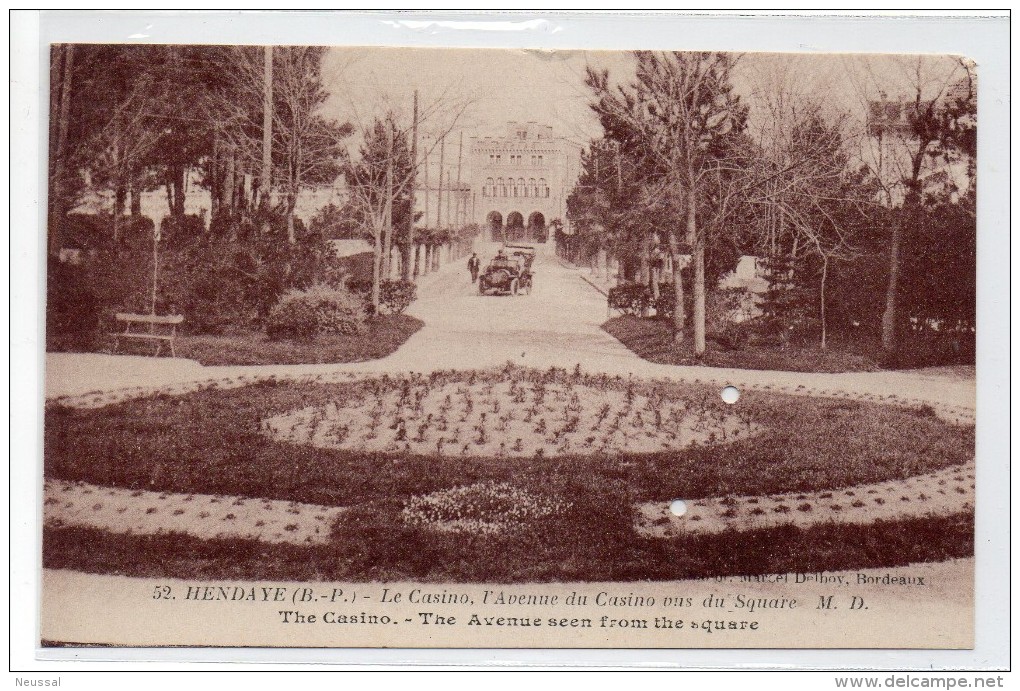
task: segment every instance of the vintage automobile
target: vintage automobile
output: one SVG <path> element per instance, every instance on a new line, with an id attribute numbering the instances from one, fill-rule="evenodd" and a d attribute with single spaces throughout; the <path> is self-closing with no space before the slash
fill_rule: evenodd
<path id="1" fill-rule="evenodd" d="M 530 246 L 506 245 L 491 261 L 479 278 L 479 293 L 484 294 L 494 293 L 516 295 L 522 292 L 530 295 L 533 283 L 533 274 L 532 267 L 535 251 Z"/>

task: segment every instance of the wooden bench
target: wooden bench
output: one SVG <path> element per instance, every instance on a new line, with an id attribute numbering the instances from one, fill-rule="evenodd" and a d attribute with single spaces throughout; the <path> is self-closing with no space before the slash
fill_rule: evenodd
<path id="1" fill-rule="evenodd" d="M 145 341 L 152 341 L 156 343 L 156 350 L 153 357 L 158 356 L 164 342 L 169 344 L 172 356 L 176 357 L 174 346 L 177 325 L 181 324 L 185 318 L 181 315 L 162 315 L 146 314 L 118 313 L 114 316 L 118 322 L 124 323 L 124 331 L 109 334 L 115 338 L 114 353 L 119 349 L 120 339 L 129 339 Z M 139 326 L 148 328 L 144 331 L 131 328 Z"/>

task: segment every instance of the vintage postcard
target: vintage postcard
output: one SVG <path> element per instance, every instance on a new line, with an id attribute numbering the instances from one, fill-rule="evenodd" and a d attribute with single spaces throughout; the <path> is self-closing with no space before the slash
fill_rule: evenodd
<path id="1" fill-rule="evenodd" d="M 580 648 L 864 648 L 969 649 L 975 644 L 975 423 L 977 98 L 980 68 L 964 56 L 321 47 L 303 46 L 56 43 L 50 46 L 45 408 L 40 646 L 53 647 Z"/>

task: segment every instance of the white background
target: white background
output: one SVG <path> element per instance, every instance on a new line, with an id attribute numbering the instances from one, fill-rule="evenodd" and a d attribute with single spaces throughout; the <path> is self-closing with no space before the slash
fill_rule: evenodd
<path id="1" fill-rule="evenodd" d="M 435 665 L 625 666 L 751 669 L 999 669 L 1009 664 L 1009 381 L 1009 147 L 1009 22 L 1005 17 L 707 16 L 608 14 L 593 16 L 533 13 L 509 15 L 378 13 L 40 13 L 32 11 L 11 15 L 11 223 L 10 227 L 11 487 L 11 670 L 62 671 L 64 688 L 119 688 L 240 682 L 276 685 L 285 680 L 271 674 L 252 679 L 76 674 L 71 670 L 251 669 L 250 665 L 213 665 L 216 660 L 261 661 L 260 670 L 286 668 L 271 662 L 329 662 L 345 665 L 393 665 L 411 661 Z M 699 49 L 757 51 L 959 53 L 977 61 L 979 78 L 978 319 L 977 649 L 973 651 L 638 651 L 146 650 L 83 650 L 58 652 L 64 657 L 108 661 L 88 664 L 37 658 L 55 651 L 37 651 L 42 411 L 43 307 L 45 263 L 46 61 L 49 42 L 124 42 L 448 46 L 619 49 Z M 763 688 L 834 688 L 833 675 L 755 675 L 732 680 L 744 686 Z M 30 673 L 21 677 L 54 678 L 56 674 Z M 701 685 L 721 681 L 702 677 Z M 700 684 L 687 676 L 684 686 Z"/>

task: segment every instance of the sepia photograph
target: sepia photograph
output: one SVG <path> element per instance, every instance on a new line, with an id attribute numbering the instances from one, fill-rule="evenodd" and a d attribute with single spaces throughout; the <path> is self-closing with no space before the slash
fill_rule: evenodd
<path id="1" fill-rule="evenodd" d="M 977 255 L 977 110 L 980 67 L 965 55 L 482 49 L 80 42 L 48 45 L 44 432 L 42 474 L 40 646 L 419 648 L 972 648 L 974 644 Z"/>

